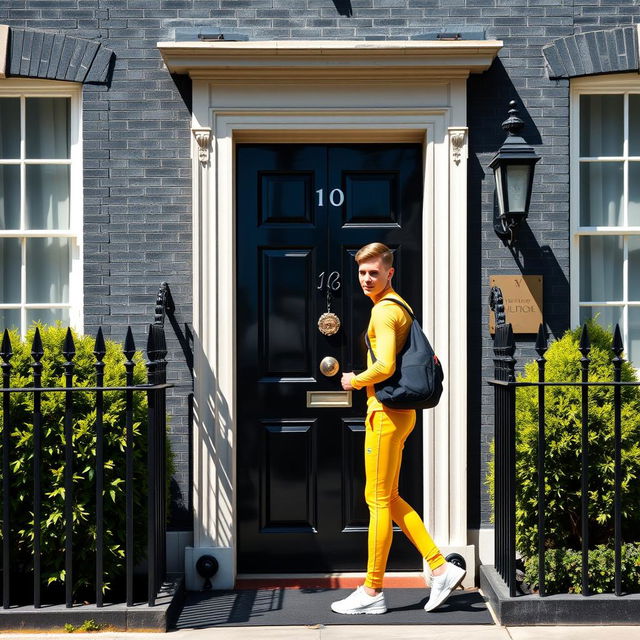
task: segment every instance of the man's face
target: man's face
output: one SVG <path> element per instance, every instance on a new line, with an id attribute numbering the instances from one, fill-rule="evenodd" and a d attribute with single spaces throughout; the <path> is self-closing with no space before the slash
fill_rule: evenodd
<path id="1" fill-rule="evenodd" d="M 365 295 L 372 297 L 379 295 L 390 284 L 394 271 L 393 267 L 387 269 L 380 258 L 370 260 L 361 262 L 358 267 L 359 282 Z"/>

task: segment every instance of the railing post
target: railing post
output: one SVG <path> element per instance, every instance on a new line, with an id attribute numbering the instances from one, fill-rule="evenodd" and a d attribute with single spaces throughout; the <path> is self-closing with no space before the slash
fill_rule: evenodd
<path id="1" fill-rule="evenodd" d="M 10 438 L 11 428 L 10 405 L 10 391 L 3 391 L 3 398 L 2 461 L 2 469 L 3 477 L 2 482 L 3 516 L 2 528 L 3 542 L 3 608 L 7 610 L 10 606 L 10 575 L 11 571 L 10 552 L 10 496 L 11 492 L 10 471 Z M 1 366 L 2 370 L 3 387 L 7 390 L 10 386 L 10 377 L 12 365 L 10 363 L 13 353 L 8 330 L 5 329 L 0 350 L 0 356 L 3 361 Z"/>
<path id="2" fill-rule="evenodd" d="M 588 384 L 589 364 L 590 341 L 586 324 L 584 324 L 580 340 L 579 349 L 582 355 L 581 360 L 581 475 L 581 525 L 582 547 L 582 595 L 586 597 L 589 593 L 589 577 L 588 573 L 589 561 L 588 557 L 589 541 L 588 498 L 589 472 L 589 444 L 588 440 L 589 428 L 588 424 L 589 420 L 588 398 L 589 390 Z"/>
<path id="3" fill-rule="evenodd" d="M 42 417 L 41 406 L 42 392 L 34 391 L 33 401 L 34 405 L 33 420 L 33 473 L 34 493 L 33 502 L 34 508 L 33 551 L 33 564 L 34 568 L 33 581 L 33 602 L 34 608 L 40 608 L 41 604 L 41 516 L 42 494 L 41 486 L 42 470 Z M 44 355 L 43 347 L 39 328 L 36 328 L 33 341 L 31 354 L 33 359 L 31 366 L 33 370 L 33 384 L 35 389 L 40 388 L 42 383 L 42 375 L 43 365 L 40 361 Z"/>
<path id="4" fill-rule="evenodd" d="M 149 420 L 148 445 L 148 600 L 149 607 L 154 605 L 156 595 L 165 576 L 166 554 L 165 482 L 166 472 L 166 388 L 150 389 L 148 394 Z M 166 361 L 167 349 L 163 326 L 154 324 L 149 327 L 147 350 L 148 360 L 147 362 L 149 385 L 163 385 L 166 381 Z"/>
<path id="5" fill-rule="evenodd" d="M 103 607 L 104 557 L 104 432 L 103 416 L 104 412 L 104 395 L 102 390 L 97 390 L 96 395 L 96 462 L 95 466 L 96 488 L 96 607 Z M 94 348 L 94 355 L 96 359 L 94 366 L 96 370 L 96 387 L 102 387 L 104 383 L 104 374 L 105 364 L 103 360 L 106 354 L 106 348 L 102 328 L 99 326 Z"/>
<path id="6" fill-rule="evenodd" d="M 515 521 L 515 386 L 511 383 L 515 382 L 515 343 L 511 326 L 500 322 L 504 317 L 501 292 L 498 288 L 496 293 L 492 289 L 492 300 L 496 307 L 496 328 L 494 340 L 494 377 L 497 382 L 508 383 L 494 385 L 495 435 L 495 521 L 496 525 L 495 542 L 496 569 L 508 585 L 511 597 L 516 596 Z"/>
<path id="7" fill-rule="evenodd" d="M 126 359 L 125 364 L 127 390 L 125 396 L 125 427 L 126 431 L 125 442 L 125 470 L 126 520 L 125 563 L 126 585 L 126 606 L 133 606 L 134 536 L 134 503 L 133 499 L 134 493 L 133 440 L 133 392 L 131 388 L 134 382 L 134 370 L 135 364 L 133 360 L 136 349 L 130 325 L 127 330 L 123 351 Z"/>
<path id="8" fill-rule="evenodd" d="M 539 595 L 543 598 L 546 594 L 545 576 L 546 572 L 545 553 L 545 511 L 546 507 L 545 486 L 545 456 L 546 450 L 545 427 L 545 387 L 541 384 L 538 387 L 538 465 L 537 473 L 538 495 L 538 575 Z M 544 356 L 548 348 L 546 332 L 543 324 L 540 324 L 535 349 L 539 356 L 537 360 L 538 368 L 538 379 L 540 383 L 545 382 L 545 368 L 546 360 Z"/>
<path id="9" fill-rule="evenodd" d="M 66 607 L 70 609 L 73 605 L 73 392 L 68 389 L 65 394 L 64 428 L 65 456 L 64 485 L 65 551 L 65 591 Z M 69 389 L 73 386 L 73 375 L 74 365 L 72 361 L 75 356 L 75 347 L 70 327 L 67 331 L 63 347 L 63 354 L 66 359 L 64 365 L 65 375 L 65 386 Z"/>
<path id="10" fill-rule="evenodd" d="M 621 451 L 622 445 L 621 418 L 621 386 L 617 384 L 614 388 L 614 546 L 615 596 L 622 596 L 621 563 L 622 525 L 621 491 L 622 477 Z M 614 382 L 619 383 L 621 379 L 623 359 L 621 357 L 623 350 L 623 343 L 619 327 L 617 323 L 614 332 L 612 349 L 614 353 L 613 363 L 614 369 Z"/>

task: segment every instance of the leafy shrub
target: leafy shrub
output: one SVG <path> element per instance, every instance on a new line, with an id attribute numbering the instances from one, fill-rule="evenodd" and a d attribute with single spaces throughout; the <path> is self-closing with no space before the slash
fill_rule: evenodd
<path id="1" fill-rule="evenodd" d="M 579 550 L 559 548 L 545 551 L 545 587 L 550 592 L 561 592 L 580 593 L 582 588 L 582 556 Z M 598 545 L 589 551 L 589 588 L 592 593 L 605 593 L 614 591 L 614 549 L 605 545 Z M 640 543 L 628 543 L 621 546 L 621 567 L 622 591 L 630 592 L 640 592 Z M 533 555 L 525 559 L 525 582 L 534 588 L 538 588 L 538 555 Z"/>
<path id="2" fill-rule="evenodd" d="M 95 489 L 96 417 L 94 392 L 73 392 L 73 444 L 74 456 L 73 497 L 73 589 L 76 597 L 90 597 L 95 587 L 95 552 L 96 548 Z M 43 581 L 54 586 L 64 583 L 64 443 L 64 392 L 42 393 L 42 411 L 43 415 L 41 548 Z M 11 550 L 13 569 L 22 584 L 30 581 L 24 577 L 33 568 L 33 394 L 26 392 L 11 393 Z M 104 392 L 104 571 L 107 590 L 123 575 L 126 519 L 125 508 L 125 392 Z M 134 552 L 137 560 L 142 558 L 146 542 L 146 439 L 147 401 L 145 393 L 135 392 L 133 396 L 134 466 Z M 44 349 L 42 386 L 65 386 L 62 349 L 66 328 L 39 326 Z M 11 385 L 15 387 L 33 387 L 31 348 L 34 332 L 33 328 L 23 343 L 15 332 L 10 333 L 13 350 Z M 74 335 L 76 354 L 74 358 L 74 386 L 86 387 L 95 385 L 94 337 Z M 106 340 L 104 386 L 121 386 L 125 384 L 124 356 L 120 344 Z M 134 384 L 146 383 L 146 371 L 140 354 L 135 354 Z"/>
<path id="3" fill-rule="evenodd" d="M 581 542 L 581 387 L 547 387 L 545 417 L 546 430 L 545 481 L 546 506 L 545 547 L 552 549 L 580 549 Z M 614 470 L 614 426 L 613 387 L 589 387 L 589 456 L 590 460 L 588 489 L 590 546 L 606 544 L 613 538 Z M 537 554 L 537 477 L 538 393 L 536 387 L 522 387 L 517 390 L 516 418 L 516 547 L 525 558 Z M 640 522 L 640 389 L 635 386 L 622 387 L 622 512 L 623 537 L 626 542 L 638 540 Z M 581 329 L 565 332 L 564 337 L 551 344 L 546 355 L 546 381 L 579 381 L 581 377 L 580 353 L 578 349 Z M 591 342 L 589 381 L 609 381 L 613 379 L 612 352 L 612 334 L 592 321 L 587 325 Z M 539 380 L 536 362 L 529 362 L 518 380 L 532 382 Z M 622 381 L 635 381 L 635 369 L 626 361 L 622 368 Z"/>

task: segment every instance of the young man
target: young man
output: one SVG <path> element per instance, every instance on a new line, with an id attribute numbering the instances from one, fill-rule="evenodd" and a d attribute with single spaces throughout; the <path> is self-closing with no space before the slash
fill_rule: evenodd
<path id="1" fill-rule="evenodd" d="M 430 597 L 425 607 L 425 611 L 431 611 L 444 602 L 466 575 L 464 570 L 446 561 L 428 533 L 419 515 L 398 495 L 398 483 L 404 442 L 415 426 L 416 416 L 415 410 L 391 410 L 376 400 L 374 385 L 390 377 L 395 371 L 397 354 L 402 349 L 409 333 L 412 320 L 410 315 L 399 305 L 388 299 L 393 298 L 407 304 L 392 288 L 391 281 L 394 273 L 392 251 L 382 243 L 372 243 L 361 248 L 354 257 L 358 265 L 359 281 L 364 293 L 374 303 L 367 331 L 376 362 L 368 355 L 368 368 L 357 376 L 352 372 L 343 374 L 341 381 L 345 390 L 367 388 L 367 408 L 365 446 L 366 499 L 370 513 L 368 536 L 368 563 L 366 581 L 346 598 L 330 605 L 334 612 L 346 614 L 380 614 L 386 612 L 385 596 L 382 590 L 383 578 L 392 539 L 392 521 L 396 522 L 428 563 L 432 572 Z"/>

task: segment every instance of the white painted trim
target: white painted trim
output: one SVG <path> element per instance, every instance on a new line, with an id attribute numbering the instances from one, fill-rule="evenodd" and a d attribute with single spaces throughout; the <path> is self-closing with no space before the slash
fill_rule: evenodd
<path id="1" fill-rule="evenodd" d="M 460 509 L 458 505 L 467 503 L 467 459 L 456 452 L 457 448 L 467 449 L 467 403 L 461 400 L 467 397 L 467 377 L 463 373 L 468 363 L 466 339 L 462 340 L 459 331 L 467 326 L 467 225 L 461 225 L 453 215 L 449 219 L 449 233 L 448 244 L 451 248 L 450 262 L 451 270 L 455 275 L 449 282 L 450 299 L 449 306 L 451 333 L 447 342 L 449 349 L 448 356 L 451 362 L 450 370 L 457 376 L 449 381 L 457 386 L 449 410 L 449 454 L 450 466 L 449 509 L 450 525 L 449 536 L 450 544 L 461 546 L 467 545 L 467 526 L 466 509 Z M 468 131 L 466 127 L 449 127 L 450 155 L 449 166 L 450 212 L 457 212 L 466 207 L 467 183 Z"/>
<path id="2" fill-rule="evenodd" d="M 489 67 L 503 43 L 495 40 L 426 41 L 412 40 L 357 41 L 337 40 L 313 40 L 307 41 L 284 40 L 238 42 L 226 41 L 158 42 L 157 46 L 169 71 L 173 73 L 189 73 L 192 78 L 205 78 L 245 84 L 253 82 L 278 81 L 290 83 L 294 81 L 307 82 L 312 76 L 315 83 L 328 82 L 333 84 L 339 79 L 371 83 L 402 83 L 417 82 L 436 77 L 451 79 L 455 77 L 467 77 L 469 73 L 484 71 Z"/>
<path id="3" fill-rule="evenodd" d="M 579 137 L 580 115 L 578 83 L 570 82 L 570 137 L 569 146 L 570 168 L 570 292 L 570 327 L 576 327 L 579 322 L 579 238 L 577 234 L 580 206 L 579 199 L 580 195 L 579 174 Z"/>
<path id="4" fill-rule="evenodd" d="M 475 546 L 477 552 L 476 557 L 476 571 L 482 565 L 495 565 L 495 529 L 492 527 L 477 529 L 469 529 L 468 534 L 469 543 Z"/>
<path id="5" fill-rule="evenodd" d="M 83 196 L 84 192 L 83 171 L 83 129 L 82 106 L 82 88 L 80 84 L 74 83 L 74 90 L 70 91 L 71 97 L 71 139 L 70 152 L 71 160 L 70 183 L 70 228 L 75 231 L 75 243 L 72 242 L 69 301 L 72 306 L 70 312 L 70 325 L 80 333 L 84 333 L 84 282 L 83 278 L 84 266 L 84 235 L 83 231 L 84 215 Z"/>
<path id="6" fill-rule="evenodd" d="M 21 78 L 5 78 L 0 85 L 0 91 L 3 97 L 10 95 L 19 95 L 27 93 L 31 96 L 43 97 L 44 96 L 59 97 L 67 92 L 69 95 L 81 92 L 81 84 L 73 82 L 28 78 Z"/>
<path id="7" fill-rule="evenodd" d="M 0 25 L 0 79 L 4 79 L 6 76 L 6 67 L 8 52 L 9 26 L 5 25 Z"/>
<path id="8" fill-rule="evenodd" d="M 638 74 L 626 73 L 613 74 L 578 77 L 570 80 L 570 89 L 571 97 L 573 98 L 580 93 L 597 94 L 609 93 L 613 91 L 621 92 L 628 91 L 633 93 L 640 92 L 640 78 Z"/>
<path id="9" fill-rule="evenodd" d="M 235 434 L 237 397 L 236 385 L 234 144 L 236 140 L 296 142 L 340 139 L 355 142 L 420 140 L 424 141 L 423 246 L 423 315 L 425 328 L 443 360 L 447 384 L 439 407 L 424 414 L 424 520 L 442 549 L 461 549 L 466 555 L 473 554 L 467 540 L 466 467 L 467 392 L 466 387 L 466 219 L 467 215 L 466 74 L 440 70 L 445 79 L 396 78 L 394 82 L 361 78 L 347 83 L 348 74 L 317 60 L 314 73 L 298 82 L 269 70 L 267 77 L 243 76 L 242 80 L 189 70 L 193 80 L 193 132 L 211 131 L 208 159 L 194 137 L 192 141 L 194 222 L 193 226 L 194 270 L 194 548 L 219 549 L 229 587 L 236 574 Z M 448 136 L 463 137 L 454 155 Z M 212 56 L 210 43 L 199 49 L 203 57 Z M 255 70 L 256 61 L 249 56 L 242 59 Z M 193 549 L 187 556 L 187 564 L 195 558 Z"/>
<path id="10" fill-rule="evenodd" d="M 41 237 L 69 238 L 71 242 L 71 252 L 69 270 L 69 302 L 58 304 L 28 304 L 24 301 L 17 307 L 22 309 L 47 308 L 69 308 L 69 325 L 82 334 L 84 325 L 83 238 L 83 174 L 82 85 L 78 83 L 49 80 L 21 78 L 6 78 L 0 80 L 0 97 L 69 97 L 71 102 L 70 117 L 70 158 L 61 160 L 57 159 L 19 160 L 22 167 L 31 164 L 51 164 L 70 165 L 70 224 L 68 230 L 4 230 L 0 231 L 0 237 L 26 238 Z M 23 192 L 21 209 L 26 205 Z M 24 263 L 21 278 L 26 278 Z M 12 305 L 2 305 L 3 308 L 16 308 Z M 16 164 L 8 160 L 1 164 Z"/>

